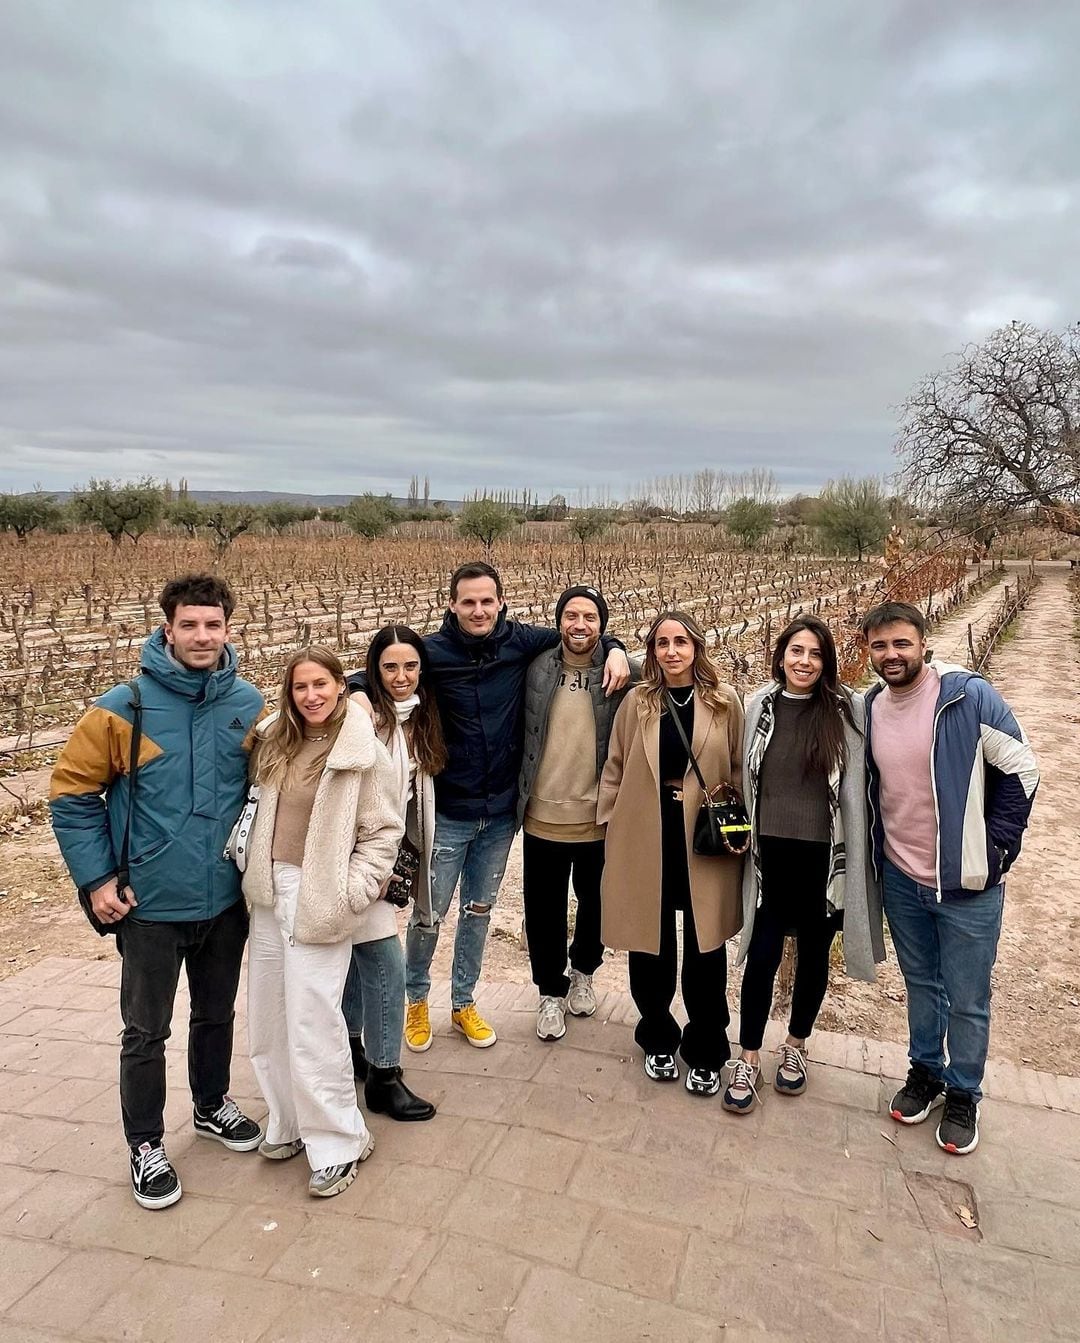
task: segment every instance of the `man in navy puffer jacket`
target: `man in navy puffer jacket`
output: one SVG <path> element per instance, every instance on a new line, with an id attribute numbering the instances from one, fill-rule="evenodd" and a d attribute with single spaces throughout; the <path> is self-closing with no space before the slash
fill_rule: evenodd
<path id="1" fill-rule="evenodd" d="M 415 1053 L 428 1049 L 432 1041 L 428 1004 L 430 969 L 442 923 L 460 881 L 460 912 L 455 939 L 451 992 L 452 1025 L 479 1049 L 495 1044 L 497 1034 L 481 1016 L 474 1002 L 489 922 L 516 827 L 517 784 L 524 744 L 524 685 L 529 664 L 540 653 L 560 643 L 557 629 L 527 625 L 507 619 L 500 576 L 490 565 L 478 562 L 461 566 L 451 577 L 449 607 L 440 630 L 426 637 L 431 684 L 438 706 L 448 753 L 448 767 L 435 779 L 436 823 L 432 869 L 433 923 L 425 924 L 414 909 L 406 937 L 407 1045 Z M 629 680 L 629 667 L 621 642 L 605 635 L 605 687 L 610 695 Z M 360 679 L 353 677 L 349 689 L 362 689 Z"/>

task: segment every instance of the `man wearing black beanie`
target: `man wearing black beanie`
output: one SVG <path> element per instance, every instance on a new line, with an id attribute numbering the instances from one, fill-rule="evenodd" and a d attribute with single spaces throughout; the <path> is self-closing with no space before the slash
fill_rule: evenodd
<path id="1" fill-rule="evenodd" d="M 602 685 L 604 655 L 600 641 L 608 623 L 608 606 L 598 588 L 577 584 L 563 591 L 555 607 L 561 645 L 534 658 L 527 675 L 525 697 L 525 747 L 519 781 L 518 824 L 523 826 L 523 870 L 525 926 L 533 978 L 540 996 L 536 1029 L 539 1039 L 553 1041 L 565 1035 L 565 1015 L 592 1016 L 597 1007 L 591 977 L 601 963 L 604 950 L 600 935 L 600 884 L 604 858 L 604 831 L 596 822 L 597 791 L 615 713 L 626 691 L 605 697 Z M 567 976 L 567 927 L 570 878 L 578 903 Z"/>

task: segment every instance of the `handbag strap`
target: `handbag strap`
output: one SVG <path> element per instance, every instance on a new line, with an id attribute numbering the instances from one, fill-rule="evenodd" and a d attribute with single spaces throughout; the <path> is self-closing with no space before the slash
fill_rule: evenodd
<path id="1" fill-rule="evenodd" d="M 675 702 L 666 688 L 664 694 L 670 715 L 673 719 L 679 736 L 688 753 L 689 761 L 696 775 L 705 799 L 709 799 L 710 793 L 680 719 Z"/>
<path id="2" fill-rule="evenodd" d="M 128 794 L 128 803 L 122 842 L 118 876 L 118 887 L 120 891 L 128 884 L 129 852 L 130 835 L 135 796 L 142 731 L 142 703 L 137 677 L 128 683 L 131 694 L 130 705 L 133 711 L 128 777 L 129 781 Z M 123 876 L 123 885 L 119 880 Z"/>

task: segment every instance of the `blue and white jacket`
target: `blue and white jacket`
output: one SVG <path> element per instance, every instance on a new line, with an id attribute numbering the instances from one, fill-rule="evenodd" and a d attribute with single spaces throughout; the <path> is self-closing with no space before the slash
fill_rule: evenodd
<path id="1" fill-rule="evenodd" d="M 1037 760 L 1021 726 L 997 690 L 981 676 L 963 667 L 933 662 L 941 683 L 934 719 L 931 768 L 937 824 L 937 899 L 963 898 L 997 885 L 1018 857 L 1039 780 Z M 884 864 L 884 832 L 879 801 L 880 778 L 873 755 L 873 705 L 884 686 L 878 683 L 866 693 L 866 754 L 874 868 L 879 878 Z"/>

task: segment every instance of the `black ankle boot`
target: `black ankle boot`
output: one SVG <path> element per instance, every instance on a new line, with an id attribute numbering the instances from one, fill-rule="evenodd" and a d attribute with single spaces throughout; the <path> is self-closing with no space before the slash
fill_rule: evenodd
<path id="1" fill-rule="evenodd" d="M 356 1080 L 364 1082 L 369 1077 L 369 1063 L 364 1052 L 362 1039 L 357 1036 L 350 1036 L 349 1040 L 353 1063 L 354 1076 Z"/>
<path id="2" fill-rule="evenodd" d="M 368 1109 L 376 1113 L 382 1113 L 397 1121 L 424 1121 L 432 1118 L 436 1112 L 435 1105 L 413 1094 L 402 1080 L 402 1069 L 398 1066 L 384 1069 L 370 1065 L 364 1091 L 365 1101 Z"/>

